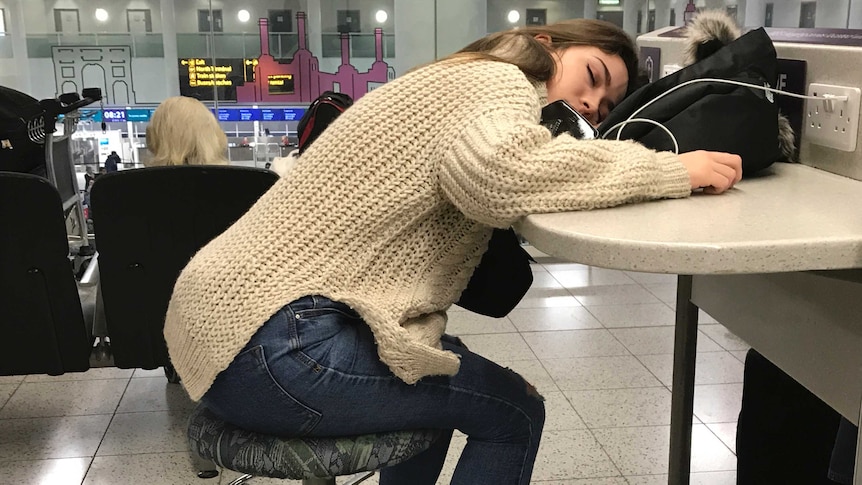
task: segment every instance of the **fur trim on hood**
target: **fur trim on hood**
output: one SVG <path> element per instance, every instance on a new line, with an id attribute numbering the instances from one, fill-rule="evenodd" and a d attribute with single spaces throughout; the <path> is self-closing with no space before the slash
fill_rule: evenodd
<path id="1" fill-rule="evenodd" d="M 695 17 L 690 25 L 686 27 L 686 43 L 683 63 L 687 66 L 705 58 L 714 53 L 724 46 L 739 38 L 742 34 L 741 30 L 727 13 L 720 10 L 710 10 L 701 12 Z"/>
<path id="2" fill-rule="evenodd" d="M 686 42 L 683 63 L 687 66 L 706 58 L 742 35 L 742 31 L 731 16 L 722 10 L 708 10 L 699 13 L 686 28 Z M 779 145 L 787 161 L 794 162 L 796 150 L 794 133 L 787 117 L 779 112 L 778 117 L 779 137 Z"/>

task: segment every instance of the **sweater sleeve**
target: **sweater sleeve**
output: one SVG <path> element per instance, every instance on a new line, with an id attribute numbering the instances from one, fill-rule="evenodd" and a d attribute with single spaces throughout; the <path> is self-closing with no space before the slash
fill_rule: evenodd
<path id="1" fill-rule="evenodd" d="M 674 153 L 656 152 L 634 142 L 601 140 L 578 140 L 566 134 L 554 138 L 547 129 L 538 124 L 529 102 L 507 102 L 476 117 L 459 131 L 442 158 L 439 169 L 439 182 L 443 194 L 467 217 L 492 227 L 507 227 L 521 217 L 533 213 L 545 213 L 610 207 L 618 204 L 661 198 L 681 198 L 691 194 L 688 172 Z"/>

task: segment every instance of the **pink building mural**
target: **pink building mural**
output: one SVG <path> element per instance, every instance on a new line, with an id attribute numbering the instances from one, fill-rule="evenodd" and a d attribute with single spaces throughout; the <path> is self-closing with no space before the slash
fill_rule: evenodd
<path id="1" fill-rule="evenodd" d="M 341 33 L 341 64 L 335 73 L 320 72 L 318 59 L 308 49 L 306 43 L 306 13 L 297 11 L 298 39 L 298 49 L 290 63 L 279 63 L 270 55 L 268 19 L 259 19 L 261 53 L 254 71 L 254 80 L 236 88 L 237 101 L 241 103 L 266 102 L 284 103 L 288 102 L 309 103 L 325 91 L 330 90 L 345 93 L 357 99 L 379 85 L 385 83 L 394 77 L 394 72 L 383 59 L 383 33 L 381 28 L 375 28 L 375 60 L 368 72 L 360 73 L 350 62 L 350 36 L 345 33 Z"/>

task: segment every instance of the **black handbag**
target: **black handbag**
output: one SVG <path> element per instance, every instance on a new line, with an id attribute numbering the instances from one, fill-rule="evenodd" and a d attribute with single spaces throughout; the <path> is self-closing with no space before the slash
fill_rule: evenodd
<path id="1" fill-rule="evenodd" d="M 715 82 L 697 82 L 680 88 L 666 95 L 636 114 L 636 118 L 647 118 L 661 123 L 673 133 L 679 144 L 679 153 L 697 150 L 707 150 L 734 153 L 742 157 L 744 175 L 751 174 L 787 157 L 780 144 L 778 110 L 773 94 L 748 87 Z M 695 63 L 659 80 L 640 88 L 620 103 L 600 125 L 599 132 L 607 138 L 615 139 L 618 133 L 614 126 L 626 120 L 642 107 L 670 89 L 692 79 L 716 78 L 743 82 L 773 88 L 777 80 L 778 65 L 775 47 L 763 28 L 748 32 Z M 620 138 L 635 140 L 650 148 L 663 151 L 673 151 L 674 145 L 668 134 L 658 127 L 648 123 L 632 122 L 623 127 Z"/>
<path id="2" fill-rule="evenodd" d="M 472 312 L 496 318 L 504 317 L 518 304 L 532 284 L 533 278 L 530 266 L 532 258 L 521 245 L 518 237 L 512 228 L 507 229 L 494 229 L 488 247 L 465 289 L 456 304 Z"/>

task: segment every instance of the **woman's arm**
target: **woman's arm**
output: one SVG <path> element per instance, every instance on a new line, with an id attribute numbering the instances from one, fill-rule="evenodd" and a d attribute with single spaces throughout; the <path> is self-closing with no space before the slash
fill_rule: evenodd
<path id="1" fill-rule="evenodd" d="M 665 152 L 656 152 L 633 142 L 600 140 L 582 141 L 567 135 L 552 138 L 550 132 L 531 119 L 534 115 L 524 108 L 524 103 L 511 103 L 497 107 L 472 120 L 451 143 L 439 166 L 439 184 L 444 195 L 467 216 L 490 226 L 507 227 L 519 217 L 529 214 L 600 208 L 631 202 L 667 197 L 687 197 L 693 186 L 688 170 L 676 154 Z"/>

